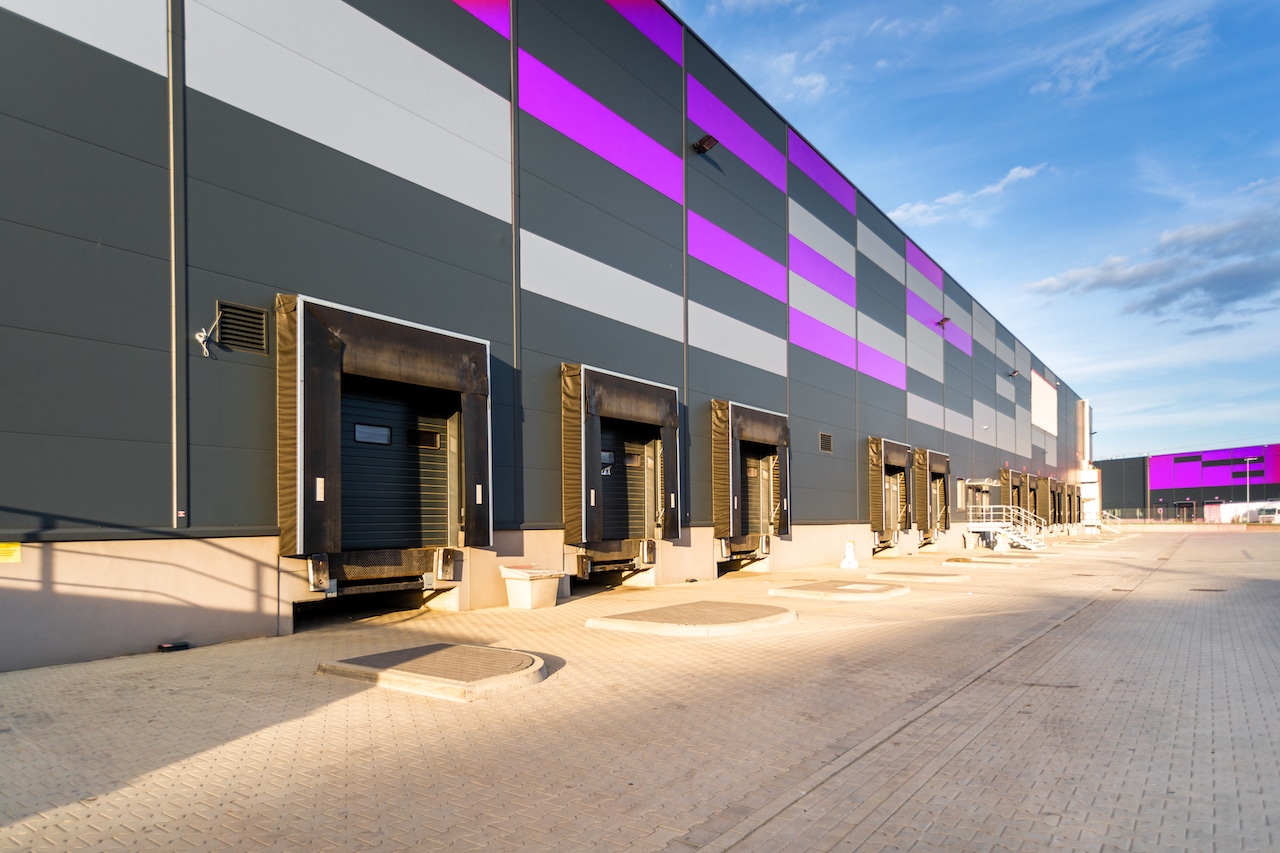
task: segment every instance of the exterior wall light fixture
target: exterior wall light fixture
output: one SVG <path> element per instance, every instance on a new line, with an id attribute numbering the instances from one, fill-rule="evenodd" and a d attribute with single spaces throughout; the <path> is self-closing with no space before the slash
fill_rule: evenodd
<path id="1" fill-rule="evenodd" d="M 947 323 L 951 322 L 951 318 L 944 316 L 936 322 L 937 326 L 945 328 Z"/>
<path id="2" fill-rule="evenodd" d="M 1011 378 L 1019 375 L 1019 371 L 1015 369 L 1016 370 L 1014 370 L 1008 374 Z"/>
<path id="3" fill-rule="evenodd" d="M 718 140 L 709 134 L 704 135 L 692 145 L 694 151 L 700 154 L 705 154 L 718 145 Z"/>

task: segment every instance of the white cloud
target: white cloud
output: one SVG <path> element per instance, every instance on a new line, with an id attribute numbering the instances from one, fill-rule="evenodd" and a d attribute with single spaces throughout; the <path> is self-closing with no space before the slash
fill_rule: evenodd
<path id="1" fill-rule="evenodd" d="M 975 225 L 984 225 L 990 216 L 990 206 L 983 201 L 1001 196 L 1010 185 L 1035 177 L 1046 165 L 1041 164 L 1034 167 L 1015 166 L 999 181 L 970 193 L 957 191 L 928 202 L 916 202 L 903 204 L 890 213 L 890 217 L 897 222 L 907 225 L 930 225 L 946 221 L 965 221 Z"/>
<path id="2" fill-rule="evenodd" d="M 958 15 L 959 11 L 955 6 L 947 5 L 932 17 L 921 19 L 910 19 L 896 18 L 892 19 L 878 18 L 867 28 L 867 35 L 878 35 L 900 37 L 916 35 L 932 36 L 941 30 L 944 24 Z"/>

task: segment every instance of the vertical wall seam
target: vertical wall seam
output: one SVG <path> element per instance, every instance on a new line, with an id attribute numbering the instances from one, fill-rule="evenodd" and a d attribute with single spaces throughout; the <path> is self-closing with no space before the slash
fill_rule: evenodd
<path id="1" fill-rule="evenodd" d="M 186 185 L 184 0 L 168 0 L 168 52 L 169 171 L 170 175 L 170 285 L 171 355 L 170 371 L 171 393 L 171 525 L 175 528 L 189 528 L 189 423 L 187 347 L 188 307 L 186 197 Z"/>

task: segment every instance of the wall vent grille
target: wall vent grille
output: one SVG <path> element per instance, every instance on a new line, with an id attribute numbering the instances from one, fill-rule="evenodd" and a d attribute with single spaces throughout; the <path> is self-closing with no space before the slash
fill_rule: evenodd
<path id="1" fill-rule="evenodd" d="M 820 432 L 818 437 L 819 445 L 820 452 L 833 453 L 833 435 L 824 432 Z"/>
<path id="2" fill-rule="evenodd" d="M 216 343 L 233 350 L 267 354 L 268 350 L 267 331 L 268 333 L 267 310 L 221 301 L 217 301 L 218 320 Z"/>

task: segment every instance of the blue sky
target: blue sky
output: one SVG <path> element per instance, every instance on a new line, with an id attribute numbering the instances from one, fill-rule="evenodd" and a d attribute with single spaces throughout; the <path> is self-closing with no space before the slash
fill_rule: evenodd
<path id="1" fill-rule="evenodd" d="M 670 0 L 669 5 L 715 50 L 1057 374 L 1094 407 L 1095 458 L 1280 442 L 1280 4 L 1274 2 L 1027 0 L 939 3 L 831 0 Z"/>

